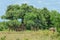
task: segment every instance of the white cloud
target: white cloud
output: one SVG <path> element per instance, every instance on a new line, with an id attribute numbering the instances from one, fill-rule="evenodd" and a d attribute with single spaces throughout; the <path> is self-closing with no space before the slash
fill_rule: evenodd
<path id="1" fill-rule="evenodd" d="M 48 1 L 44 0 L 37 0 L 38 4 L 47 5 L 56 5 L 60 4 L 60 1 L 54 0 L 56 1 L 52 0 L 46 0 Z"/>
<path id="2" fill-rule="evenodd" d="M 23 1 L 22 3 L 30 3 L 28 1 L 24 0 Z"/>
<path id="3" fill-rule="evenodd" d="M 16 4 L 20 4 L 25 3 L 29 4 L 30 2 L 26 0 L 21 0 L 14 3 Z"/>
<path id="4" fill-rule="evenodd" d="M 59 5 L 60 3 L 60 2 L 54 2 L 56 3 L 52 2 L 50 3 L 49 1 L 48 3 L 44 3 L 42 4 L 49 5 Z"/>
<path id="5" fill-rule="evenodd" d="M 42 3 L 42 1 L 41 0 L 37 0 L 38 3 Z"/>

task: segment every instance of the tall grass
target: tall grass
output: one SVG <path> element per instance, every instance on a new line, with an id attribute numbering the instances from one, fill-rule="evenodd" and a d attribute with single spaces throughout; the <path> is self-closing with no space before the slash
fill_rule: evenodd
<path id="1" fill-rule="evenodd" d="M 0 40 L 6 40 L 6 36 L 3 36 L 3 38 L 2 36 Z"/>
<path id="2" fill-rule="evenodd" d="M 41 30 L 37 31 L 27 31 L 15 32 L 0 32 L 0 36 L 1 40 L 60 40 L 60 34 L 58 32 L 54 32 L 54 33 L 48 30 Z M 2 37 L 3 36 L 5 37 Z"/>

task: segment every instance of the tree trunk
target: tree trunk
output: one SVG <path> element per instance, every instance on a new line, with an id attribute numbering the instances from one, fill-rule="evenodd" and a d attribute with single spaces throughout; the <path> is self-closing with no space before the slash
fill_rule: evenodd
<path id="1" fill-rule="evenodd" d="M 24 18 L 22 18 L 22 24 L 21 25 L 22 31 L 25 30 L 26 30 L 26 28 L 24 22 Z"/>

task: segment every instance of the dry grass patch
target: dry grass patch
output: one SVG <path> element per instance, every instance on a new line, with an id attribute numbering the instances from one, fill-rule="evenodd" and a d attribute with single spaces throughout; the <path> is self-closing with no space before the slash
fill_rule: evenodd
<path id="1" fill-rule="evenodd" d="M 6 40 L 60 40 L 60 36 L 57 35 L 57 32 L 54 33 L 54 34 L 50 31 L 46 30 L 42 31 L 44 30 L 40 30 L 38 31 L 27 31 L 15 32 L 16 31 L 12 32 L 7 32 L 9 31 L 6 32 L 2 31 L 4 32 L 0 32 L 0 39 L 5 36 L 6 36 Z"/>

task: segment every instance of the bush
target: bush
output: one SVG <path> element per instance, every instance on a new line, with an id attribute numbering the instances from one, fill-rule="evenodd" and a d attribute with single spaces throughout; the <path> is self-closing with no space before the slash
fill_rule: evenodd
<path id="1" fill-rule="evenodd" d="M 60 27 L 57 27 L 57 30 L 60 34 Z"/>
<path id="2" fill-rule="evenodd" d="M 12 21 L 8 21 L 7 24 L 8 28 L 12 30 L 16 30 L 19 26 L 20 28 L 21 23 L 17 20 L 10 20 Z"/>
<path id="3" fill-rule="evenodd" d="M 8 29 L 8 25 L 7 27 L 6 22 L 0 22 L 0 31 L 7 30 Z"/>

